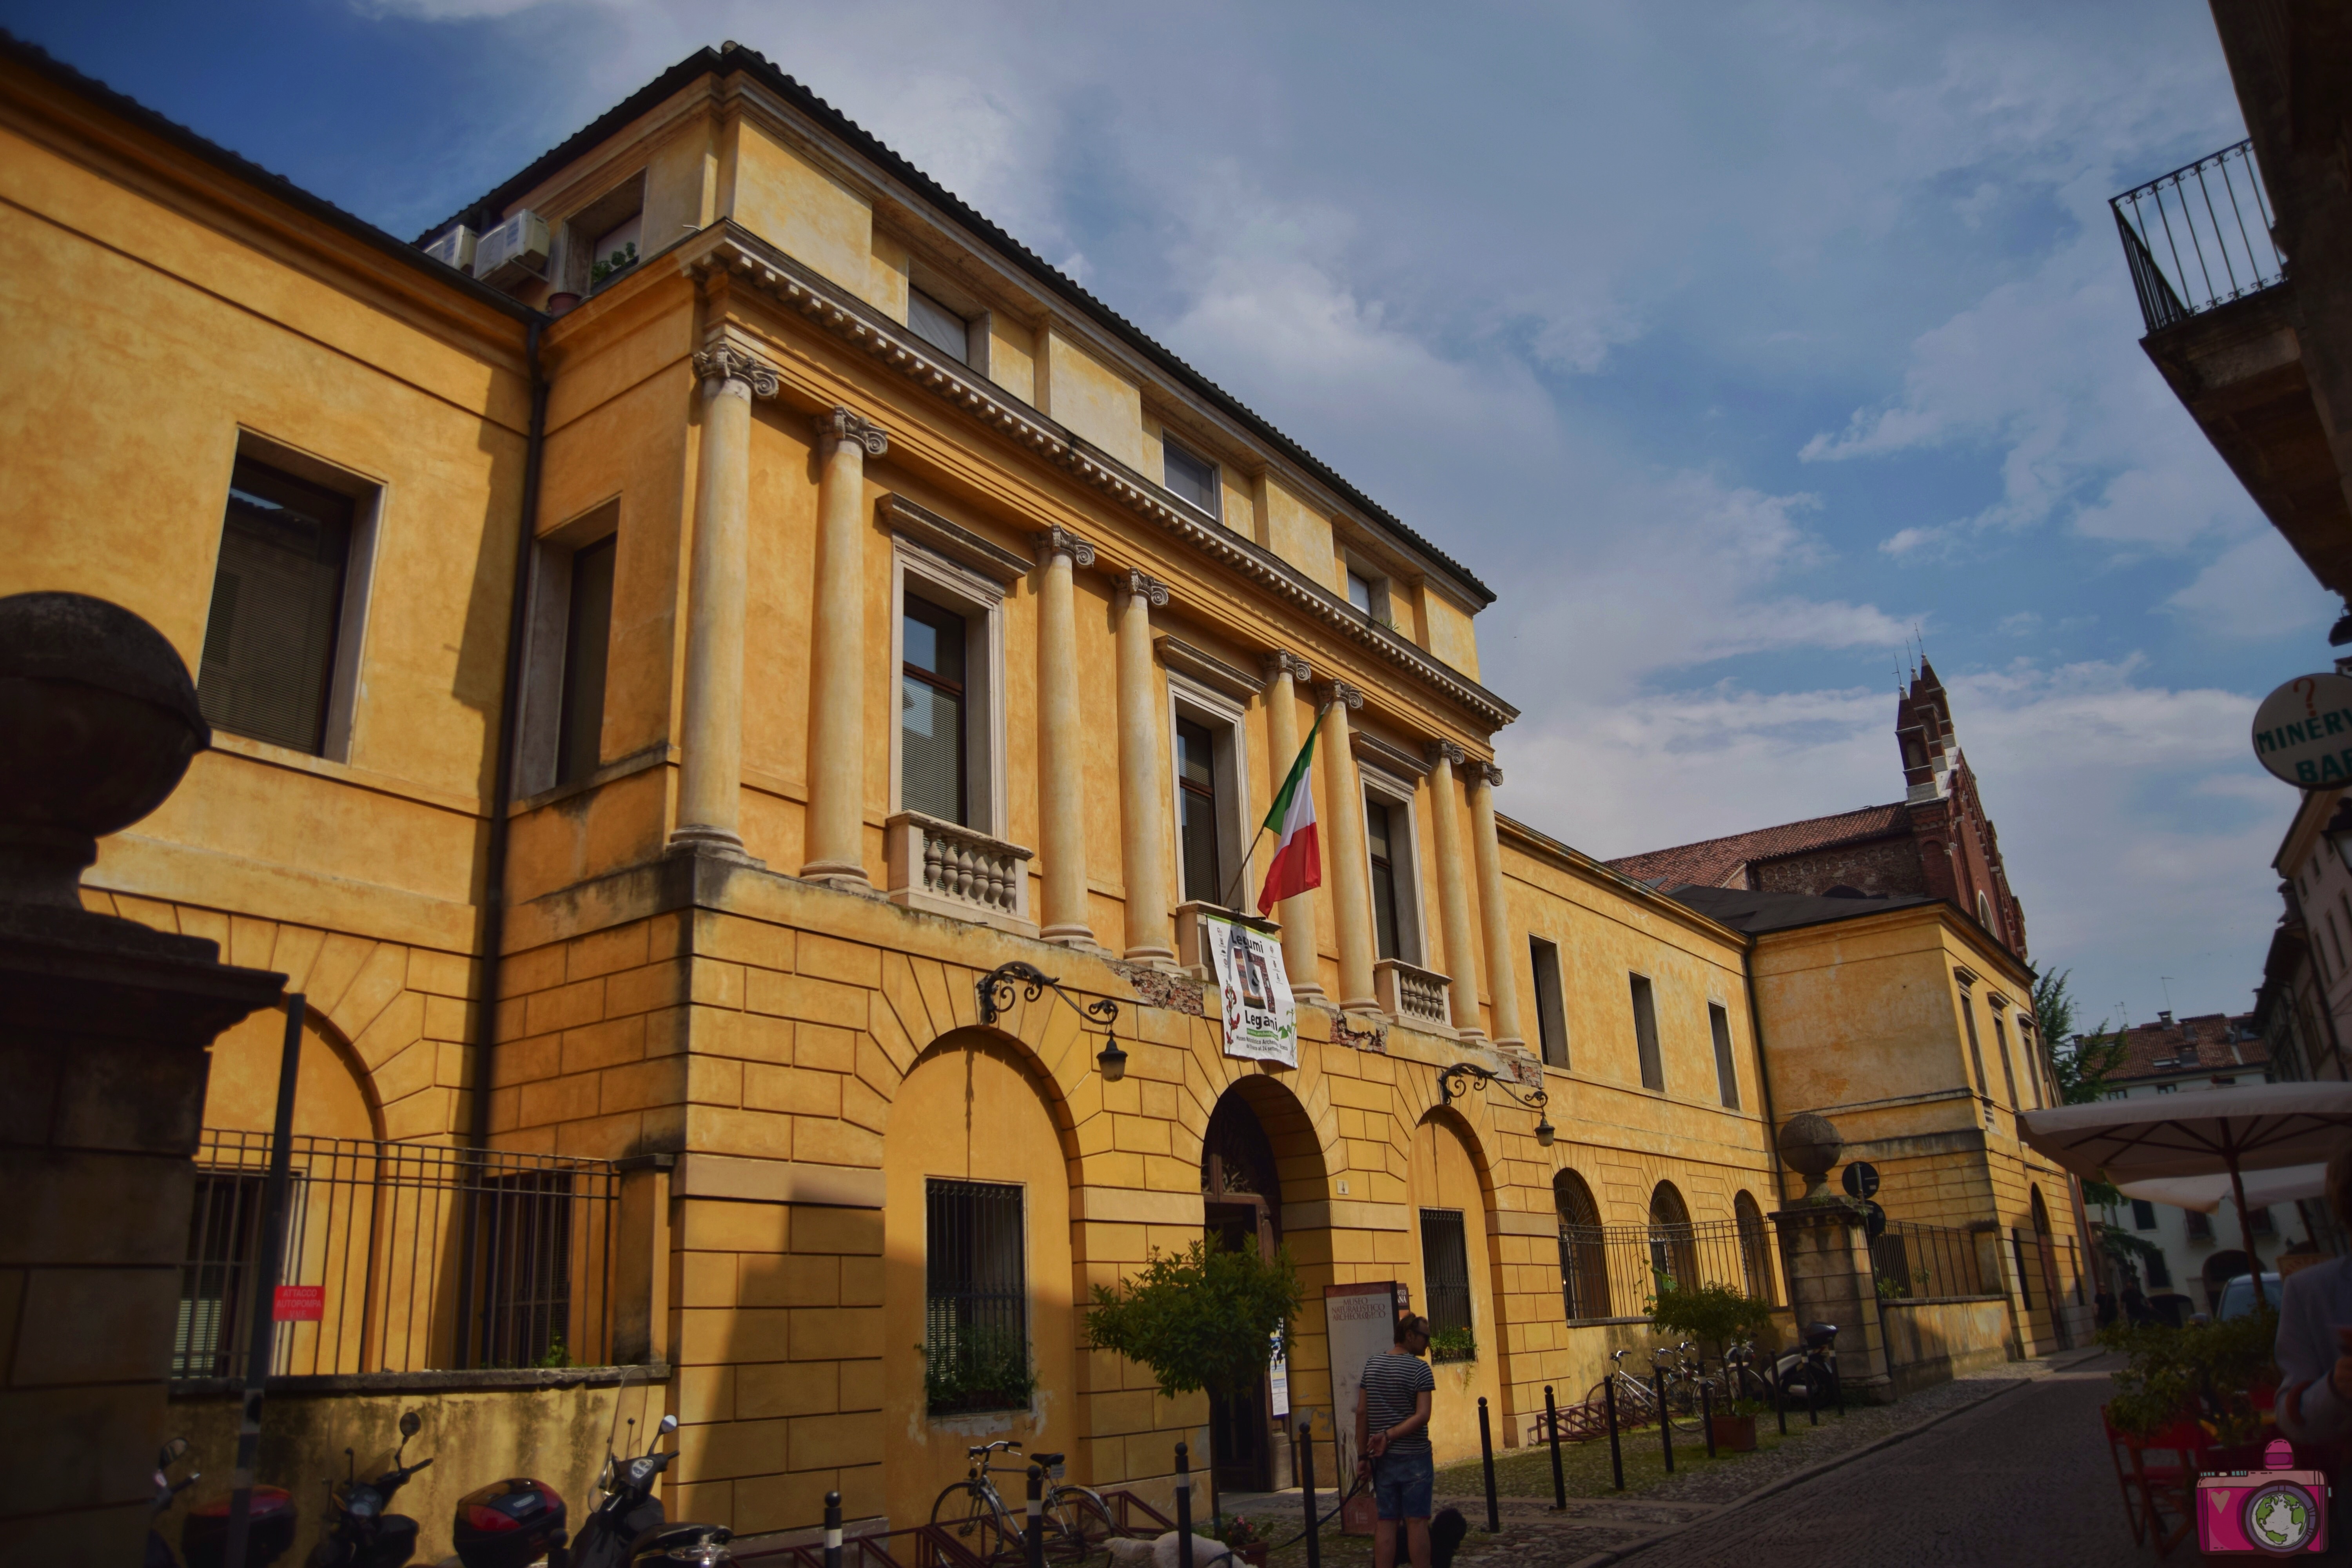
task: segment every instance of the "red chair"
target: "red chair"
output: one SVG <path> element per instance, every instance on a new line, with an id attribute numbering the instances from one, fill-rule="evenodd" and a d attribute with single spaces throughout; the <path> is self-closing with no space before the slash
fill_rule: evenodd
<path id="1" fill-rule="evenodd" d="M 2123 1432 L 2114 1426 L 2107 1406 L 2101 1406 L 2102 1420 L 2137 1542 L 2153 1542 L 2159 1556 L 2167 1555 L 2195 1525 L 2195 1483 L 2211 1439 L 2194 1421 L 2179 1420 L 2144 1437 Z"/>

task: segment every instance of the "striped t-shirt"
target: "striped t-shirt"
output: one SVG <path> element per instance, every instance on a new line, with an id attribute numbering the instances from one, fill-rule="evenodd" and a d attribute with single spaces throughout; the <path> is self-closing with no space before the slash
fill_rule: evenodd
<path id="1" fill-rule="evenodd" d="M 1432 1367 L 1416 1356 L 1400 1352 L 1373 1355 L 1366 1364 L 1360 1384 L 1365 1403 L 1369 1436 L 1376 1436 L 1413 1416 L 1419 1394 L 1434 1392 L 1435 1384 Z M 1392 1441 L 1386 1451 L 1392 1454 L 1428 1454 L 1432 1451 L 1427 1423 Z"/>

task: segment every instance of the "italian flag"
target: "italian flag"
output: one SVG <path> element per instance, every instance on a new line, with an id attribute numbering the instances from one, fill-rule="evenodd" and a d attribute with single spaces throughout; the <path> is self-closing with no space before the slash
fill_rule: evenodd
<path id="1" fill-rule="evenodd" d="M 1309 774 L 1316 737 L 1313 730 L 1292 765 L 1262 827 L 1276 836 L 1276 850 L 1256 907 L 1263 917 L 1276 901 L 1320 886 L 1321 879 L 1319 847 Z"/>

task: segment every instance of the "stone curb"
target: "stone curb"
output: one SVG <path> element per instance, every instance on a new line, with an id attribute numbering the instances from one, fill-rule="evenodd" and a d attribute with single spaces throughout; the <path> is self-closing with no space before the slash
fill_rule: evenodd
<path id="1" fill-rule="evenodd" d="M 2095 1348 L 2078 1352 L 2067 1352 L 2068 1359 L 2047 1358 L 2045 1372 L 2007 1382 L 1980 1397 L 1954 1406 L 1933 1416 L 1765 1484 L 1746 1494 L 1691 1518 L 1616 1547 L 1606 1548 L 1573 1562 L 1568 1568 L 1604 1568 L 1706 1524 L 1714 1522 L 1765 1499 L 1836 1469 L 1864 1457 L 1906 1440 L 1964 1413 L 1976 1410 L 2050 1373 L 2066 1370 L 2106 1352 Z"/>

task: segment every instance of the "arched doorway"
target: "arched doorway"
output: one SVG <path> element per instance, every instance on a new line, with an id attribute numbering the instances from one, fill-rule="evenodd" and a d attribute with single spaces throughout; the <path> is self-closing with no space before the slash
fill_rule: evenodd
<path id="1" fill-rule="evenodd" d="M 1661 1181 L 1654 1188 L 1651 1198 L 1649 1246 L 1654 1290 L 1694 1287 L 1701 1283 L 1695 1238 L 1687 1205 L 1673 1183 Z"/>
<path id="2" fill-rule="evenodd" d="M 2050 1315 L 2052 1332 L 2060 1349 L 2071 1348 L 2071 1341 L 2062 1303 L 2054 1241 L 2049 1215 L 2043 1196 L 2038 1185 L 2030 1187 L 2030 1213 L 2036 1237 L 2039 1266 Z"/>
<path id="3" fill-rule="evenodd" d="M 1261 1258 L 1271 1258 L 1281 1240 L 1281 1186 L 1271 1141 L 1247 1099 L 1237 1089 L 1228 1089 L 1213 1110 L 1203 1142 L 1202 1178 L 1205 1237 L 1213 1247 L 1255 1250 Z M 1220 1489 L 1265 1490 L 1275 1486 L 1274 1461 L 1279 1447 L 1273 1439 L 1272 1390 L 1263 1377 L 1258 1387 L 1235 1396 L 1211 1394 L 1211 1452 L 1215 1481 Z"/>
<path id="4" fill-rule="evenodd" d="M 1555 1199 L 1559 1226 L 1559 1253 L 1564 1310 L 1569 1321 L 1607 1318 L 1612 1312 L 1604 1231 L 1598 1205 L 1587 1183 L 1575 1171 L 1563 1169 L 1554 1178 Z"/>

